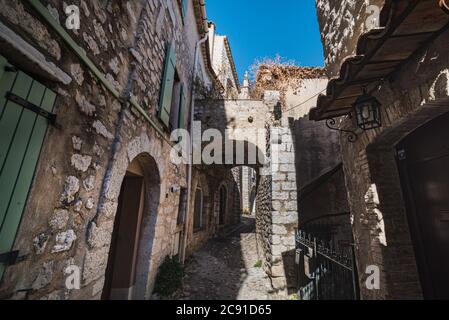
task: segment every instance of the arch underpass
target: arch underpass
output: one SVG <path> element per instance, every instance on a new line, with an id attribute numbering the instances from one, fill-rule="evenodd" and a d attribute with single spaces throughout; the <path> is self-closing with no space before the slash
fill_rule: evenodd
<path id="1" fill-rule="evenodd" d="M 228 141 L 235 141 L 240 143 L 245 141 L 249 144 L 244 149 L 254 147 L 265 156 L 266 154 L 266 133 L 267 122 L 271 119 L 272 115 L 273 107 L 262 100 L 201 100 L 196 102 L 195 111 L 195 121 L 201 122 L 201 132 L 203 136 L 212 130 L 220 132 L 223 142 Z M 253 162 L 247 165 L 254 166 Z M 246 163 L 233 163 L 243 165 Z"/>
<path id="2" fill-rule="evenodd" d="M 237 208 L 234 214 L 241 216 L 244 208 L 244 194 L 247 190 L 247 199 L 253 198 L 254 206 L 257 250 L 259 254 L 261 267 L 269 277 L 272 287 L 277 291 L 284 291 L 295 282 L 293 273 L 294 269 L 295 230 L 298 221 L 295 152 L 291 122 L 277 113 L 280 105 L 279 93 L 266 91 L 264 100 L 206 100 L 196 101 L 194 122 L 201 123 L 201 130 L 196 129 L 196 135 L 201 134 L 201 153 L 201 161 L 194 165 L 194 169 L 211 178 L 210 182 L 223 180 L 232 173 L 239 189 L 235 197 L 231 197 L 228 190 L 228 205 Z M 241 174 L 235 171 L 244 165 L 255 170 L 255 185 L 244 184 Z M 242 191 L 242 186 L 249 189 Z"/>

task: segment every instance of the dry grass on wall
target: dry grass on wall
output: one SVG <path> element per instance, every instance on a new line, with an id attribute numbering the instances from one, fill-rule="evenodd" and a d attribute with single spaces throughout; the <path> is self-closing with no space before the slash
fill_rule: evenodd
<path id="1" fill-rule="evenodd" d="M 257 60 L 251 67 L 251 74 L 254 81 L 251 90 L 251 98 L 256 99 L 262 99 L 265 90 L 273 90 L 280 91 L 281 95 L 281 100 L 283 107 L 285 104 L 285 94 L 288 88 L 295 90 L 300 88 L 303 80 L 308 79 L 322 78 L 326 77 L 324 68 L 314 67 L 302 67 L 298 66 L 292 61 L 284 60 L 281 56 L 277 56 L 274 58 L 266 58 L 261 60 Z"/>

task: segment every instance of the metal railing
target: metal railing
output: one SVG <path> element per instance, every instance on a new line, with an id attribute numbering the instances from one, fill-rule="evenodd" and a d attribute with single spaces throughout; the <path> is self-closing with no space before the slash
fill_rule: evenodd
<path id="1" fill-rule="evenodd" d="M 296 263 L 298 267 L 298 295 L 300 300 L 357 300 L 359 297 L 358 291 L 357 274 L 354 262 L 354 253 L 352 244 L 342 248 L 335 249 L 331 245 L 319 240 L 311 235 L 301 230 L 297 230 L 296 235 Z"/>

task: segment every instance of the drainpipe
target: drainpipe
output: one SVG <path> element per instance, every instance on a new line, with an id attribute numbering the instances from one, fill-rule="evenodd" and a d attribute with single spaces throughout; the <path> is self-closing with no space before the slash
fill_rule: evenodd
<path id="1" fill-rule="evenodd" d="M 185 223 L 183 237 L 182 245 L 181 262 L 183 263 L 185 262 L 186 254 L 187 241 L 190 222 L 190 215 L 189 215 L 191 206 L 192 184 L 193 153 L 193 143 L 194 139 L 193 134 L 194 112 L 195 106 L 195 90 L 193 84 L 194 84 L 196 75 L 200 49 L 201 45 L 207 41 L 209 36 L 208 30 L 206 32 L 203 38 L 197 41 L 195 48 L 195 52 L 194 65 L 192 79 L 191 99 L 190 122 L 190 135 L 189 158 L 190 161 L 188 166 L 187 187 L 187 203 Z"/>

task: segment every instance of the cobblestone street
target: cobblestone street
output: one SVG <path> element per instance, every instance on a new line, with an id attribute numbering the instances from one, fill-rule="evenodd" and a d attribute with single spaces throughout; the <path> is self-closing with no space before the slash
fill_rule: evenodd
<path id="1" fill-rule="evenodd" d="M 218 299 L 227 300 L 260 300 L 281 299 L 286 298 L 275 295 L 272 290 L 270 282 L 260 265 L 257 249 L 254 218 L 242 218 L 242 223 L 222 237 L 210 241 L 190 258 L 187 264 L 183 290 L 176 295 L 176 299 L 187 300 L 214 300 Z"/>

